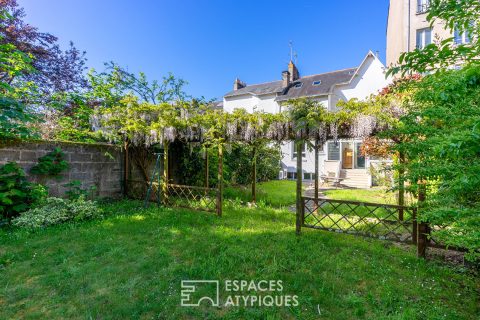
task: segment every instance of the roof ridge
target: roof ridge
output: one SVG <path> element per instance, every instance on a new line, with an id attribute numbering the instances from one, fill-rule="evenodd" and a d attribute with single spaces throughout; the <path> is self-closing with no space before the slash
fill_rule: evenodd
<path id="1" fill-rule="evenodd" d="M 321 73 L 309 75 L 301 77 L 295 81 L 305 78 L 313 77 L 316 76 L 329 74 L 334 73 L 341 72 L 349 70 L 358 69 L 358 67 L 352 67 L 348 68 Z M 247 86 L 241 89 L 243 89 L 251 86 L 262 85 L 278 82 L 280 82 L 283 80 L 273 80 L 275 81 L 262 82 L 264 83 L 247 84 Z"/>
<path id="2" fill-rule="evenodd" d="M 300 81 L 302 79 L 305 78 L 317 76 L 324 75 L 328 74 L 341 72 L 349 70 L 358 69 L 358 67 L 350 67 L 352 68 L 348 68 L 332 71 L 316 74 L 304 76 L 299 78 Z"/>
<path id="3" fill-rule="evenodd" d="M 262 85 L 269 84 L 277 82 L 281 82 L 283 80 L 273 80 L 275 81 L 270 81 L 261 83 L 249 84 L 246 85 L 246 87 L 240 89 L 243 89 L 251 86 Z"/>

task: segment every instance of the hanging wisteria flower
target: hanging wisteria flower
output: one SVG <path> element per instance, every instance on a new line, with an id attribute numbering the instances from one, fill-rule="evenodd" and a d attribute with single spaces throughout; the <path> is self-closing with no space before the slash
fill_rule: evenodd
<path id="1" fill-rule="evenodd" d="M 359 115 L 353 122 L 352 126 L 351 127 L 351 134 L 353 137 L 360 138 L 364 138 L 369 136 L 374 132 L 376 127 L 377 121 L 375 117 L 371 115 Z"/>

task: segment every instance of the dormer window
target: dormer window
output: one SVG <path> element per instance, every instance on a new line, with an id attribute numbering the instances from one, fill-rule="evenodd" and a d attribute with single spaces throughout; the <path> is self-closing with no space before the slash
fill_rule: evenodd
<path id="1" fill-rule="evenodd" d="M 322 83 L 321 80 L 316 80 L 318 81 L 314 81 L 312 84 L 313 86 L 317 86 L 321 84 Z"/>
<path id="2" fill-rule="evenodd" d="M 304 83 L 300 82 L 295 84 L 294 85 L 293 87 L 298 89 L 299 88 L 300 88 L 304 85 L 302 84 Z"/>

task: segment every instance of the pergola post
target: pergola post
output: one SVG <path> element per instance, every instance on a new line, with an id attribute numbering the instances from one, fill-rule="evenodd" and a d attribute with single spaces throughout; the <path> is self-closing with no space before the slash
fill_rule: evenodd
<path id="1" fill-rule="evenodd" d="M 129 169 L 129 159 L 128 146 L 128 142 L 126 139 L 124 142 L 124 175 L 123 180 L 124 178 L 123 185 L 123 189 L 124 197 L 127 197 L 128 195 L 128 189 Z"/>
<path id="2" fill-rule="evenodd" d="M 315 164 L 314 172 L 315 170 L 314 177 L 314 189 L 315 209 L 313 210 L 317 211 L 318 209 L 319 189 L 319 158 L 318 160 L 319 152 L 319 141 L 320 140 L 316 139 L 314 149 L 315 159 L 314 166 Z"/>
<path id="3" fill-rule="evenodd" d="M 217 196 L 217 205 L 216 212 L 217 210 L 217 215 L 221 217 L 222 216 L 223 198 L 223 150 L 222 145 L 220 142 L 218 145 L 218 169 Z"/>
<path id="4" fill-rule="evenodd" d="M 296 234 L 300 236 L 301 228 L 303 221 L 302 213 L 303 209 L 302 190 L 302 160 L 303 162 L 302 155 L 302 140 L 298 140 L 295 142 L 297 162 L 296 175 Z"/>
<path id="5" fill-rule="evenodd" d="M 426 251 L 428 243 L 427 235 L 428 231 L 428 227 L 427 223 L 423 222 L 417 222 L 417 256 L 422 258 L 426 258 Z M 418 181 L 418 202 L 419 210 L 426 197 L 426 185 L 425 181 L 421 180 L 422 181 Z M 418 218 L 418 211 L 417 213 L 417 220 Z"/>
<path id="6" fill-rule="evenodd" d="M 256 146 L 253 146 L 252 157 L 252 182 L 251 186 L 252 200 L 253 203 L 256 203 L 256 189 L 257 171 L 257 167 L 256 169 L 257 163 L 257 150 Z"/>
<path id="7" fill-rule="evenodd" d="M 208 151 L 208 147 L 205 147 L 205 158 L 204 162 L 205 170 L 205 177 L 204 186 L 205 188 L 209 188 L 209 160 Z"/>
<path id="8" fill-rule="evenodd" d="M 403 167 L 403 166 L 405 162 L 405 155 L 403 152 L 399 152 L 398 157 L 399 165 L 400 167 L 398 173 L 398 184 L 399 182 L 398 191 L 398 205 L 403 207 L 405 204 L 405 185 L 404 181 L 405 177 L 405 171 Z M 402 221 L 404 220 L 404 209 L 400 207 L 399 212 L 399 220 Z"/>
<path id="9" fill-rule="evenodd" d="M 163 202 L 165 205 L 168 204 L 168 190 L 169 174 L 168 170 L 169 166 L 169 144 L 166 140 L 164 143 L 164 155 L 163 176 L 162 192 L 163 196 Z"/>

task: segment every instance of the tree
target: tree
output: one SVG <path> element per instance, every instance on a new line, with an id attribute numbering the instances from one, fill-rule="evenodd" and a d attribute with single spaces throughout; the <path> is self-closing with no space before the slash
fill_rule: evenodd
<path id="1" fill-rule="evenodd" d="M 36 120 L 32 110 L 24 105 L 15 98 L 14 89 L 6 80 L 19 74 L 32 71 L 31 60 L 29 55 L 17 49 L 14 45 L 8 43 L 6 44 L 0 44 L 0 135 L 0 140 L 29 138 L 35 135 L 30 125 Z M 4 10 L 0 10 L 0 22 L 6 19 L 10 19 L 8 13 Z M 0 39 L 3 37 L 0 33 Z"/>
<path id="2" fill-rule="evenodd" d="M 93 89 L 93 96 L 108 104 L 114 103 L 120 100 L 126 95 L 134 95 L 138 97 L 141 102 L 146 102 L 152 104 L 178 102 L 184 101 L 191 97 L 185 93 L 184 88 L 187 82 L 182 79 L 177 79 L 170 73 L 160 81 L 154 80 L 150 82 L 143 71 L 136 75 L 128 71 L 124 68 L 113 62 L 105 63 L 106 68 L 104 72 L 98 74 L 94 69 L 89 72 L 88 77 L 90 84 Z"/>
<path id="3" fill-rule="evenodd" d="M 77 91 L 86 87 L 87 83 L 83 73 L 85 69 L 85 52 L 79 51 L 71 42 L 69 47 L 66 51 L 61 50 L 57 42 L 58 38 L 46 32 L 41 32 L 35 27 L 30 25 L 24 21 L 25 15 L 24 9 L 19 7 L 16 0 L 0 0 L 0 10 L 7 13 L 7 18 L 0 21 L 0 45 L 12 45 L 20 51 L 26 54 L 32 58 L 32 65 L 36 72 L 24 72 L 13 74 L 2 74 L 2 80 L 11 85 L 15 80 L 28 81 L 34 82 L 38 88 L 41 94 L 37 98 L 44 103 L 49 101 L 51 94 L 61 92 L 68 92 Z"/>
<path id="4" fill-rule="evenodd" d="M 427 195 L 425 203 L 421 203 L 419 219 L 444 228 L 432 230 L 433 236 L 449 245 L 461 247 L 469 249 L 469 259 L 476 259 L 480 258 L 480 193 L 480 178 L 478 174 L 480 167 L 480 65 L 470 65 L 461 70 L 453 70 L 441 71 L 427 76 L 422 80 L 411 84 L 412 96 L 404 101 L 408 112 L 400 118 L 401 125 L 386 133 L 392 137 L 398 137 L 398 143 L 393 146 L 393 150 L 403 153 L 407 160 L 402 166 L 410 183 L 409 190 L 415 193 L 422 183 L 427 185 Z"/>

